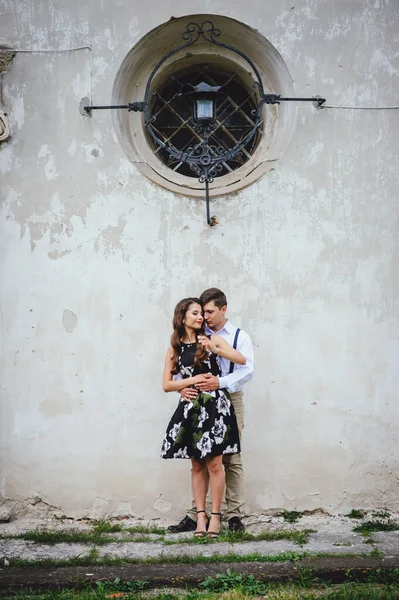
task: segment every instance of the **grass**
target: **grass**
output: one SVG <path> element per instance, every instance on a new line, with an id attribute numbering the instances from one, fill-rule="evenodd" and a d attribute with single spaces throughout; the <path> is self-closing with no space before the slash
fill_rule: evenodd
<path id="1" fill-rule="evenodd" d="M 168 540 L 164 542 L 165 545 L 188 544 L 206 544 L 218 542 L 237 543 L 251 541 L 267 541 L 290 540 L 300 545 L 306 544 L 309 538 L 309 534 L 314 532 L 316 530 L 306 529 L 304 530 L 286 530 L 268 531 L 257 534 L 252 534 L 245 532 L 237 532 L 223 531 L 217 538 L 213 540 L 205 537 L 201 538 L 197 538 L 193 537 L 176 540 Z"/>
<path id="2" fill-rule="evenodd" d="M 394 531 L 399 530 L 399 524 L 389 519 L 388 520 L 378 519 L 373 520 L 365 521 L 358 526 L 353 529 L 354 532 L 360 533 L 363 535 L 369 535 L 373 532 L 384 531 Z"/>
<path id="3" fill-rule="evenodd" d="M 379 583 L 388 584 L 392 583 L 398 586 L 399 582 L 399 568 L 383 569 L 378 568 L 370 571 L 367 577 L 367 583 Z"/>
<path id="4" fill-rule="evenodd" d="M 84 557 L 79 555 L 73 558 L 67 559 L 55 559 L 29 560 L 14 558 L 9 558 L 9 567 L 22 567 L 47 568 L 77 566 L 115 566 L 131 564 L 157 564 L 161 565 L 170 564 L 200 564 L 239 563 L 245 563 L 256 562 L 260 563 L 279 562 L 297 562 L 302 559 L 310 557 L 315 558 L 332 558 L 343 557 L 347 558 L 352 557 L 365 556 L 354 553 L 336 553 L 332 554 L 323 552 L 315 553 L 311 554 L 305 551 L 300 552 L 292 551 L 287 551 L 274 555 L 262 555 L 258 553 L 254 553 L 243 555 L 234 553 L 230 553 L 223 555 L 219 554 L 207 556 L 193 556 L 183 555 L 172 557 L 165 557 L 141 559 L 101 557 L 97 548 L 92 548 L 87 556 Z M 373 549 L 373 551 L 366 556 L 376 557 L 380 557 L 385 556 L 379 550 Z"/>
<path id="5" fill-rule="evenodd" d="M 126 564 L 182 564 L 220 563 L 237 562 L 241 563 L 252 562 L 281 562 L 288 561 L 295 562 L 310 555 L 306 552 L 299 553 L 292 551 L 283 552 L 276 555 L 263 555 L 256 553 L 242 555 L 231 553 L 224 555 L 200 556 L 195 557 L 184 555 L 173 557 L 168 557 L 165 561 L 164 557 L 158 558 L 138 559 L 99 557 L 98 550 L 94 547 L 87 557 L 78 556 L 70 559 L 49 559 L 39 560 L 9 559 L 9 566 L 26 567 L 49 568 L 60 566 L 87 566 L 91 565 L 102 566 L 114 566 Z"/>
<path id="6" fill-rule="evenodd" d="M 108 533 L 113 533 L 122 531 L 122 528 L 120 524 L 112 524 L 105 520 L 98 520 L 93 522 L 93 531 L 99 534 Z"/>
<path id="7" fill-rule="evenodd" d="M 252 575 L 245 575 L 234 573 L 229 569 L 224 573 L 217 574 L 215 577 L 208 577 L 198 585 L 198 589 L 210 592 L 222 593 L 232 589 L 240 590 L 241 592 L 255 596 L 265 595 L 267 591 L 268 585 L 258 580 Z"/>
<path id="8" fill-rule="evenodd" d="M 350 583 L 344 585 L 330 588 L 322 597 L 325 600 L 399 600 L 399 592 L 396 586 L 384 586 L 373 584 L 354 584 Z M 295 599 L 295 595 L 291 598 Z M 317 596 L 313 596 L 313 598 L 317 598 Z"/>
<path id="9" fill-rule="evenodd" d="M 119 525 L 112 525 L 106 522 L 97 521 L 92 531 L 84 532 L 65 530 L 34 530 L 15 535 L 2 536 L 2 539 L 22 539 L 40 544 L 49 545 L 64 543 L 74 543 L 96 545 L 104 545 L 117 542 L 162 542 L 166 545 L 187 544 L 203 544 L 219 542 L 237 543 L 249 541 L 262 541 L 291 540 L 299 545 L 308 543 L 309 534 L 315 531 L 310 529 L 298 530 L 287 530 L 267 531 L 256 535 L 245 532 L 238 532 L 222 531 L 221 535 L 214 540 L 194 537 L 164 541 L 165 530 L 160 528 L 133 527 L 124 529 Z M 114 533 L 121 533 L 120 537 L 110 536 Z M 158 535 L 157 540 L 149 536 L 154 534 Z"/>
<path id="10" fill-rule="evenodd" d="M 133 527 L 124 529 L 118 524 L 113 525 L 106 521 L 96 521 L 93 526 L 93 530 L 88 532 L 64 530 L 51 530 L 41 529 L 29 531 L 20 534 L 12 535 L 1 535 L 0 539 L 22 539 L 40 544 L 49 545 L 53 545 L 63 543 L 74 543 L 96 545 L 103 545 L 118 542 L 140 542 L 163 541 L 165 530 L 159 528 Z M 125 533 L 127 537 L 117 537 L 109 535 L 116 533 Z M 156 534 L 160 536 L 156 541 L 149 535 Z"/>
<path id="11" fill-rule="evenodd" d="M 123 531 L 127 531 L 131 533 L 155 534 L 161 535 L 163 535 L 162 536 L 166 534 L 166 529 L 164 528 L 150 527 L 139 526 L 135 526 L 133 527 L 127 528 Z"/>
<path id="12" fill-rule="evenodd" d="M 352 519 L 363 519 L 366 514 L 367 513 L 363 510 L 359 509 L 353 509 L 347 514 L 343 516 L 345 516 Z"/>
<path id="13" fill-rule="evenodd" d="M 296 569 L 298 577 L 295 583 L 302 588 L 308 589 L 317 585 L 321 584 L 321 579 L 316 575 L 316 571 L 312 568 L 308 566 L 297 566 Z"/>
<path id="14" fill-rule="evenodd" d="M 249 575 L 234 573 L 229 569 L 223 574 L 218 574 L 214 577 L 209 577 L 199 584 L 197 588 L 220 593 L 233 589 L 239 590 L 243 593 L 252 596 L 264 596 L 270 589 L 270 583 L 257 580 L 253 575 Z M 298 576 L 295 583 L 298 587 L 307 588 L 319 584 L 320 580 L 316 576 L 314 570 L 308 567 L 297 567 L 297 572 Z"/>
<path id="15" fill-rule="evenodd" d="M 78 543 L 104 545 L 115 541 L 116 539 L 96 532 L 76 532 L 64 531 L 34 530 L 15 535 L 9 536 L 8 539 L 22 539 L 40 544 L 49 545 L 53 545 L 63 543 Z"/>
<path id="16" fill-rule="evenodd" d="M 378 548 L 374 548 L 369 554 L 370 557 L 377 558 L 382 558 L 384 557 L 384 553 L 379 550 Z"/>
<path id="17" fill-rule="evenodd" d="M 123 582 L 119 580 L 97 582 L 95 589 L 87 588 L 83 590 L 67 590 L 41 593 L 29 592 L 18 593 L 12 596 L 13 600 L 101 600 L 107 598 L 123 598 L 123 600 L 149 599 L 154 600 L 248 600 L 261 597 L 272 600 L 315 600 L 321 598 L 325 600 L 399 600 L 399 591 L 396 586 L 382 583 L 349 583 L 333 586 L 320 583 L 310 570 L 303 573 L 297 581 L 284 584 L 259 581 L 252 576 L 241 575 L 229 571 L 204 580 L 197 588 L 172 590 L 162 588 L 151 591 L 146 591 L 147 584 L 143 581 Z"/>
<path id="18" fill-rule="evenodd" d="M 390 514 L 387 510 L 380 510 L 372 513 L 372 517 L 379 518 L 390 518 L 391 515 Z"/>
<path id="19" fill-rule="evenodd" d="M 133 594 L 136 594 L 143 591 L 149 587 L 149 582 L 140 580 L 126 581 L 121 581 L 119 577 L 112 581 L 113 582 L 106 580 L 96 581 L 96 585 L 97 591 L 105 593 L 107 598 L 113 592 L 125 592 Z"/>
<path id="20" fill-rule="evenodd" d="M 296 522 L 300 518 L 303 516 L 302 513 L 295 511 L 288 511 L 284 510 L 282 513 L 285 522 L 292 523 Z"/>
<path id="21" fill-rule="evenodd" d="M 370 533 L 369 536 L 364 536 L 367 538 L 361 543 L 366 544 L 375 544 L 376 542 L 372 537 Z"/>
<path id="22" fill-rule="evenodd" d="M 40 544 L 49 545 L 53 545 L 63 543 L 72 543 L 96 545 L 104 545 L 117 542 L 148 542 L 155 541 L 150 537 L 144 535 L 140 536 L 121 538 L 116 538 L 96 531 L 90 532 L 53 531 L 45 530 L 34 530 L 15 535 L 3 536 L 3 539 L 22 539 Z"/>

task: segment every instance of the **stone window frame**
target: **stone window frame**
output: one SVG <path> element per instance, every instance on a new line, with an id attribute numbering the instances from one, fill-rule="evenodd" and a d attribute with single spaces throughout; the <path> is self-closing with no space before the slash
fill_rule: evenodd
<path id="1" fill-rule="evenodd" d="M 125 57 L 115 79 L 112 96 L 112 104 L 121 104 L 142 100 L 149 74 L 160 59 L 181 42 L 181 36 L 188 22 L 202 22 L 210 19 L 219 30 L 224 43 L 237 47 L 252 59 L 261 76 L 266 93 L 277 93 L 287 97 L 294 96 L 292 79 L 285 63 L 275 47 L 257 31 L 242 23 L 231 18 L 218 15 L 200 14 L 181 17 L 163 24 L 146 34 Z M 257 180 L 270 170 L 273 163 L 281 157 L 291 138 L 295 126 L 296 106 L 293 102 L 280 105 L 270 105 L 263 109 L 264 131 L 250 160 L 233 172 L 216 178 L 210 187 L 210 196 L 225 195 L 243 188 Z M 203 185 L 195 178 L 182 175 L 171 170 L 157 157 L 145 131 L 143 114 L 124 111 L 116 111 L 112 114 L 117 138 L 129 159 L 151 181 L 175 193 L 193 197 L 203 197 Z M 201 63 L 211 63 L 213 68 L 236 72 L 239 79 L 248 90 L 253 87 L 254 77 L 248 64 L 243 58 L 225 48 L 214 48 L 207 42 L 202 40 L 180 53 L 175 54 L 163 63 L 152 83 L 152 89 L 161 89 L 173 73 Z"/>

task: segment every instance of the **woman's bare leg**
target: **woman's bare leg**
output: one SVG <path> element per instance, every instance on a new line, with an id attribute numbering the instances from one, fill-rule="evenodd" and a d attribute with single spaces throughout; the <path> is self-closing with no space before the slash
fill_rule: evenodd
<path id="1" fill-rule="evenodd" d="M 207 459 L 207 466 L 209 474 L 209 482 L 212 506 L 212 513 L 220 513 L 223 495 L 225 488 L 225 473 L 222 461 L 223 456 L 215 456 Z M 211 515 L 211 519 L 209 525 L 209 531 L 218 532 L 220 529 L 220 517 L 217 515 Z"/>
<path id="2" fill-rule="evenodd" d="M 206 478 L 207 466 L 205 460 L 191 459 L 192 463 L 192 487 L 194 499 L 197 511 L 205 511 L 206 496 L 207 490 L 207 476 Z M 197 516 L 197 525 L 196 532 L 206 531 L 207 525 L 207 518 L 205 512 L 200 512 Z"/>

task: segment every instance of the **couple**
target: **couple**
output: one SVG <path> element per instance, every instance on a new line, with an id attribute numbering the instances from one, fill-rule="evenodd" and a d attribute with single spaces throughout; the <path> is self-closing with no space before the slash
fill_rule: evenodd
<path id="1" fill-rule="evenodd" d="M 217 537 L 220 531 L 221 505 L 225 485 L 228 523 L 230 531 L 243 531 L 244 526 L 241 520 L 244 501 L 243 486 L 243 472 L 240 451 L 241 432 L 243 427 L 242 389 L 244 384 L 251 379 L 253 371 L 253 350 L 251 340 L 246 333 L 233 326 L 226 317 L 227 303 L 225 294 L 216 287 L 203 292 L 200 297 L 183 299 L 177 305 L 174 313 L 171 345 L 166 354 L 163 381 L 164 392 L 178 391 L 181 395 L 179 404 L 168 426 L 163 443 L 161 457 L 166 458 L 192 458 L 192 484 L 194 500 L 192 508 L 189 513 L 178 525 L 169 527 L 170 532 L 194 531 L 196 536 Z M 205 505 L 208 482 L 211 492 L 212 510 L 209 524 L 205 511 Z"/>

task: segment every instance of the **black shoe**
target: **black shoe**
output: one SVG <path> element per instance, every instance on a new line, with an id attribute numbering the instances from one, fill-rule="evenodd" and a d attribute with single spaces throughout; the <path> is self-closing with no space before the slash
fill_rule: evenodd
<path id="1" fill-rule="evenodd" d="M 228 524 L 229 530 L 230 531 L 234 532 L 245 531 L 245 527 L 240 518 L 238 517 L 233 517 L 228 520 Z"/>
<path id="2" fill-rule="evenodd" d="M 195 521 L 188 516 L 186 516 L 176 525 L 172 525 L 167 528 L 168 533 L 178 533 L 182 532 L 195 531 L 197 525 Z"/>

